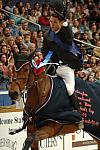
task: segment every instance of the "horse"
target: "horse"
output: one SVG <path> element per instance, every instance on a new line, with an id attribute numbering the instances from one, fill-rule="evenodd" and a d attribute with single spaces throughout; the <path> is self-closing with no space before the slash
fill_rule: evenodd
<path id="1" fill-rule="evenodd" d="M 12 79 L 12 81 L 9 86 L 9 95 L 12 99 L 19 100 L 25 90 L 27 90 L 27 98 L 24 109 L 23 110 L 23 117 L 24 123 L 22 129 L 20 130 L 15 131 L 15 133 L 19 132 L 23 129 L 27 127 L 27 137 L 23 145 L 23 146 L 22 150 L 28 150 L 30 146 L 32 150 L 39 150 L 38 145 L 38 141 L 48 138 L 55 137 L 53 136 L 60 135 L 70 133 L 72 133 L 84 127 L 83 126 L 81 119 L 83 119 L 84 121 L 84 117 L 81 118 L 81 114 L 77 112 L 74 112 L 69 99 L 68 97 L 68 102 L 62 102 L 64 101 L 61 102 L 63 106 L 61 107 L 66 110 L 65 105 L 67 103 L 68 105 L 67 109 L 68 113 L 66 115 L 65 112 L 57 114 L 55 114 L 57 108 L 55 108 L 57 104 L 56 102 L 59 100 L 54 101 L 56 104 L 54 104 L 54 109 L 52 114 L 53 118 L 49 114 L 52 108 L 49 109 L 50 97 L 52 89 L 53 83 L 52 78 L 56 78 L 56 82 L 60 82 L 62 89 L 62 79 L 58 77 L 52 77 L 46 74 L 45 73 L 44 71 L 39 74 L 35 74 L 34 69 L 31 65 L 30 62 L 27 62 L 18 69 L 13 71 L 14 76 Z M 97 137 L 96 141 L 98 142 L 98 150 L 100 150 L 100 142 Z M 99 128 L 100 129 L 100 126 L 98 127 L 98 122 L 96 122 L 97 129 Z M 67 97 L 68 95 L 67 90 L 65 90 L 66 92 Z M 67 123 L 65 117 L 66 119 L 68 115 L 68 118 Z M 69 118 L 71 118 L 71 114 L 73 116 L 71 120 Z M 57 91 L 59 88 L 61 92 L 61 90 L 58 85 L 58 87 Z M 93 125 L 95 129 L 96 128 L 94 123 Z M 57 112 L 59 112 L 63 109 L 59 108 L 60 111 Z M 64 89 L 67 89 L 65 87 L 62 91 L 62 93 Z M 48 107 L 46 109 L 45 105 L 46 106 Z M 61 116 L 61 119 L 58 118 Z M 64 97 L 66 98 L 65 94 Z M 55 97 L 55 95 L 52 96 Z M 99 131 L 100 134 L 100 130 L 99 129 Z M 58 96 L 59 98 L 59 93 Z M 93 135 L 92 133 L 91 136 Z"/>

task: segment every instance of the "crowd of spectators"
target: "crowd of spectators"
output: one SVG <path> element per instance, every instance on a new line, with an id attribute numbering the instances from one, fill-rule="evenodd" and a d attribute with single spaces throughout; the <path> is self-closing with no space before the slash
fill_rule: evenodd
<path id="1" fill-rule="evenodd" d="M 49 3 L 45 3 L 41 4 L 38 2 L 34 2 L 32 6 L 31 6 L 29 2 L 26 2 L 24 6 L 22 1 L 21 1 L 16 4 L 18 5 L 12 7 L 6 6 L 7 7 L 3 8 L 11 13 L 8 13 L 4 11 L 0 11 L 0 78 L 3 79 L 1 78 L 2 74 L 5 78 L 7 77 L 11 78 L 13 76 L 13 72 L 12 71 L 14 66 L 15 66 L 17 70 L 21 65 L 27 61 L 29 55 L 37 49 L 35 48 L 42 48 L 44 35 L 47 30 L 49 27 L 49 20 L 50 14 L 52 10 L 49 6 Z M 88 81 L 92 82 L 96 82 L 100 83 L 100 4 L 98 0 L 74 0 L 70 1 L 66 0 L 67 11 L 66 18 L 66 24 L 69 24 L 72 28 L 74 35 L 75 38 L 81 41 L 97 46 L 98 47 L 92 47 L 89 45 L 84 44 L 80 42 L 75 41 L 78 46 L 81 50 L 84 56 L 83 61 L 84 61 L 83 70 L 81 71 L 76 72 L 76 76 Z M 36 23 L 42 26 L 41 30 L 35 27 L 34 25 Z M 27 20 L 34 22 L 33 26 L 30 22 L 27 21 Z M 28 20 L 23 19 L 17 16 L 18 15 Z"/>

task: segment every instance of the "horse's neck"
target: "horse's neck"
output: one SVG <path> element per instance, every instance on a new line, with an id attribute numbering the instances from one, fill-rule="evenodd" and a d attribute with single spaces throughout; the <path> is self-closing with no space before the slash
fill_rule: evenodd
<path id="1" fill-rule="evenodd" d="M 36 107 L 43 105 L 41 104 L 45 104 L 43 103 L 48 99 L 51 88 L 51 86 L 50 77 L 46 76 L 48 75 L 42 74 L 40 75 L 39 76 L 35 78 L 34 85 L 32 82 L 32 77 L 31 79 L 31 83 L 33 85 L 29 87 L 31 88 L 28 89 L 28 94 L 27 103 L 34 108 L 38 108 Z"/>
<path id="2" fill-rule="evenodd" d="M 37 93 L 39 100 L 39 104 L 43 104 L 47 99 L 49 95 L 50 89 L 51 89 L 50 78 L 46 75 L 42 74 L 41 76 L 37 81 L 37 87 L 36 85 L 37 89 Z"/>

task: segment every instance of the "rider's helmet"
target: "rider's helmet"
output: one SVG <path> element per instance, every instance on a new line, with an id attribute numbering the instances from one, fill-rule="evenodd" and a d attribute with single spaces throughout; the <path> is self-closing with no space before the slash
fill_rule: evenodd
<path id="1" fill-rule="evenodd" d="M 56 15 L 57 14 L 60 18 L 61 17 L 62 20 L 66 20 L 66 13 L 67 9 L 65 5 L 64 4 L 63 0 L 50 0 L 49 4 L 52 9 Z"/>

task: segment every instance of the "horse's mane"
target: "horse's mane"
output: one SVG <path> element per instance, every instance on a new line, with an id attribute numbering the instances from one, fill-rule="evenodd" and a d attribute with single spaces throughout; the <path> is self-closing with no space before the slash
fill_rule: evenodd
<path id="1" fill-rule="evenodd" d="M 22 69 L 22 68 L 28 64 L 30 64 L 30 62 L 28 61 L 22 65 L 17 69 L 15 68 L 16 73 L 17 72 Z"/>

